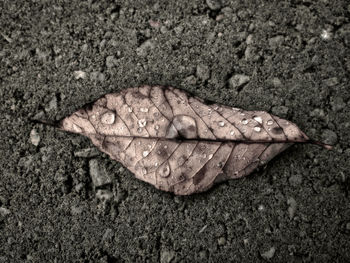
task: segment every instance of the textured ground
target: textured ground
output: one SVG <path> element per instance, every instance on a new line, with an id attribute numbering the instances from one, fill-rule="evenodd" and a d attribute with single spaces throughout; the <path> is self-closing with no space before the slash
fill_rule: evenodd
<path id="1" fill-rule="evenodd" d="M 349 116 L 350 94 L 350 4 L 347 0 L 291 1 L 231 1 L 227 0 L 131 1 L 18 1 L 0 1 L 0 155 L 0 262 L 206 262 L 255 262 L 268 260 L 274 262 L 350 262 L 350 161 L 350 120 Z M 297 123 L 309 136 L 336 145 L 333 152 L 311 145 L 294 146 L 273 160 L 263 169 L 246 178 L 224 183 L 203 194 L 187 197 L 176 197 L 137 180 L 126 170 L 103 154 L 94 151 L 89 139 L 59 131 L 47 126 L 30 123 L 29 118 L 59 119 L 106 93 L 144 84 L 161 84 L 183 88 L 203 98 L 249 110 L 258 109 L 268 111 Z M 94 187 L 92 177 L 111 175 L 111 183 L 99 188 Z"/>

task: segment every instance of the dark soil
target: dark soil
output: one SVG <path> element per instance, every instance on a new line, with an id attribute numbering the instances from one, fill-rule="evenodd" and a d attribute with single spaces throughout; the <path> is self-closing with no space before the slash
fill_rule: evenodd
<path id="1" fill-rule="evenodd" d="M 2 0 L 0 7 L 0 262 L 260 262 L 350 262 L 350 256 L 350 116 L 350 3 L 346 0 L 235 1 L 201 0 L 153 1 L 137 0 L 96 1 Z M 312 138 L 335 145 L 333 152 L 313 145 L 295 145 L 273 160 L 264 168 L 245 178 L 220 184 L 208 192 L 188 197 L 177 197 L 137 180 L 126 169 L 103 154 L 89 149 L 83 155 L 80 151 L 94 146 L 84 137 L 58 131 L 51 127 L 30 122 L 33 118 L 58 120 L 104 94 L 143 84 L 154 85 L 168 85 L 184 89 L 206 99 L 250 110 L 265 110 L 293 121 Z M 113 177 L 111 183 L 99 188 L 94 187 L 89 170 L 91 159 Z M 113 194 L 104 201 L 101 193 Z"/>

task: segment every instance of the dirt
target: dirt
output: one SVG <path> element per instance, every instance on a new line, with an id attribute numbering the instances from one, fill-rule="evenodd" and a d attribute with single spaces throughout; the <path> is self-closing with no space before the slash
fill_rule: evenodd
<path id="1" fill-rule="evenodd" d="M 350 5 L 348 1 L 239 1 L 198 0 L 190 1 L 0 1 L 0 126 L 0 262 L 264 262 L 350 262 L 350 173 L 350 120 L 349 116 L 350 96 Z M 311 138 L 335 145 L 332 151 L 312 145 L 295 145 L 274 159 L 265 167 L 242 179 L 221 183 L 208 192 L 187 197 L 178 197 L 158 190 L 138 180 L 118 163 L 111 160 L 104 154 L 96 152 L 88 139 L 56 130 L 48 125 L 36 124 L 31 119 L 58 120 L 104 94 L 143 84 L 172 86 L 184 89 L 208 100 L 248 110 L 265 110 L 295 122 Z M 93 178 L 101 174 L 108 181 L 94 186 Z"/>

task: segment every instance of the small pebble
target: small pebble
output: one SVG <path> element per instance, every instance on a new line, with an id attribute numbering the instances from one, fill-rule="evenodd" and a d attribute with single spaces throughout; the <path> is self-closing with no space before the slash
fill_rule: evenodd
<path id="1" fill-rule="evenodd" d="M 108 175 L 103 167 L 100 167 L 99 163 L 97 159 L 91 159 L 89 162 L 89 167 L 90 175 L 92 179 L 92 181 L 95 187 L 97 187 L 108 184 L 112 182 L 110 177 Z"/>
<path id="2" fill-rule="evenodd" d="M 78 70 L 79 71 L 75 71 L 73 72 L 74 78 L 78 80 L 79 79 L 85 79 L 87 75 L 84 71 Z"/>
<path id="3" fill-rule="evenodd" d="M 349 221 L 346 225 L 346 229 L 349 230 L 350 230 L 350 223 Z"/>
<path id="4" fill-rule="evenodd" d="M 112 68 L 113 67 L 117 64 L 117 60 L 116 60 L 115 56 L 111 55 L 112 56 L 107 56 L 106 61 L 106 65 L 108 68 Z"/>
<path id="5" fill-rule="evenodd" d="M 323 80 L 323 82 L 326 86 L 331 87 L 336 86 L 339 82 L 338 78 L 337 77 L 334 77 L 330 78 Z"/>
<path id="6" fill-rule="evenodd" d="M 274 255 L 276 250 L 275 247 L 271 247 L 268 251 L 266 251 L 260 255 L 262 256 L 262 257 L 266 259 L 271 259 Z"/>
<path id="7" fill-rule="evenodd" d="M 87 148 L 77 151 L 74 152 L 74 156 L 77 157 L 88 158 L 95 157 L 99 155 L 99 151 L 95 148 L 94 148 L 90 147 L 92 148 Z"/>
<path id="8" fill-rule="evenodd" d="M 301 174 L 293 174 L 289 179 L 289 183 L 293 186 L 298 186 L 302 183 L 303 179 Z"/>
<path id="9" fill-rule="evenodd" d="M 226 238 L 224 237 L 220 237 L 218 240 L 218 245 L 220 245 L 221 246 L 226 244 Z"/>
<path id="10" fill-rule="evenodd" d="M 54 96 L 53 97 L 50 101 L 48 105 L 45 107 L 45 111 L 48 112 L 54 110 L 58 109 L 57 108 L 57 98 L 58 97 Z"/>
<path id="11" fill-rule="evenodd" d="M 332 107 L 332 110 L 337 112 L 338 111 L 339 111 L 346 107 L 346 103 L 344 101 L 342 97 L 331 97 L 331 99 L 330 103 Z"/>
<path id="12" fill-rule="evenodd" d="M 153 49 L 155 46 L 152 40 L 149 39 L 147 40 L 140 45 L 136 50 L 137 55 L 142 56 L 146 56 L 149 50 Z"/>
<path id="13" fill-rule="evenodd" d="M 198 64 L 196 70 L 196 74 L 198 78 L 204 81 L 208 79 L 209 79 L 210 75 L 210 71 L 208 66 L 203 64 Z"/>
<path id="14" fill-rule="evenodd" d="M 334 145 L 337 143 L 338 139 L 337 135 L 334 131 L 327 129 L 323 131 L 322 136 L 323 141 L 322 139 L 322 141 L 327 144 Z"/>
<path id="15" fill-rule="evenodd" d="M 229 84 L 231 88 L 236 89 L 240 88 L 242 86 L 250 81 L 250 77 L 246 75 L 240 74 L 235 74 L 237 75 L 233 75 L 229 80 Z"/>
<path id="16" fill-rule="evenodd" d="M 40 137 L 37 131 L 35 130 L 37 129 L 32 129 L 30 133 L 30 140 L 33 145 L 38 146 L 40 141 Z"/>
<path id="17" fill-rule="evenodd" d="M 4 207 L 0 207 L 0 214 L 1 216 L 5 216 L 11 213 L 12 212 L 8 209 Z"/>
<path id="18" fill-rule="evenodd" d="M 288 206 L 289 204 L 288 211 L 290 219 L 293 219 L 294 217 L 297 206 L 297 204 L 294 198 L 293 197 L 289 197 L 287 201 Z"/>
<path id="19" fill-rule="evenodd" d="M 221 1 L 219 0 L 206 0 L 206 3 L 211 10 L 217 10 L 221 8 Z"/>
<path id="20" fill-rule="evenodd" d="M 112 239 L 112 238 L 114 234 L 113 230 L 109 228 L 107 228 L 103 235 L 102 240 L 103 241 L 107 241 L 111 239 Z"/>
<path id="21" fill-rule="evenodd" d="M 90 79 L 93 81 L 98 81 L 103 82 L 105 79 L 105 75 L 103 73 L 96 71 L 94 73 L 93 71 L 90 75 Z"/>
<path id="22" fill-rule="evenodd" d="M 107 201 L 111 199 L 113 197 L 113 193 L 109 190 L 107 190 L 99 189 L 98 191 L 97 189 L 96 197 L 101 200 L 103 201 Z"/>
<path id="23" fill-rule="evenodd" d="M 269 39 L 269 44 L 271 48 L 276 48 L 282 44 L 284 40 L 284 37 L 279 35 L 280 36 L 276 36 Z"/>
<path id="24" fill-rule="evenodd" d="M 160 253 L 160 262 L 163 263 L 169 263 L 173 260 L 175 256 L 175 252 L 173 251 L 166 250 L 162 249 Z"/>

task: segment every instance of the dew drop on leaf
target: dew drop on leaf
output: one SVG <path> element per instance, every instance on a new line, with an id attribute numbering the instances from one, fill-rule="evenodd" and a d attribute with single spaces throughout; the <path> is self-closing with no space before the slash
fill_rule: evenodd
<path id="1" fill-rule="evenodd" d="M 261 130 L 262 129 L 258 126 L 255 126 L 254 129 L 255 132 L 260 132 Z"/>
<path id="2" fill-rule="evenodd" d="M 246 119 L 242 119 L 241 123 L 244 125 L 248 124 L 248 120 Z"/>
<path id="3" fill-rule="evenodd" d="M 101 121 L 103 124 L 107 124 L 110 125 L 114 123 L 115 121 L 115 113 L 111 112 L 112 111 L 107 111 L 107 112 L 101 115 Z"/>

